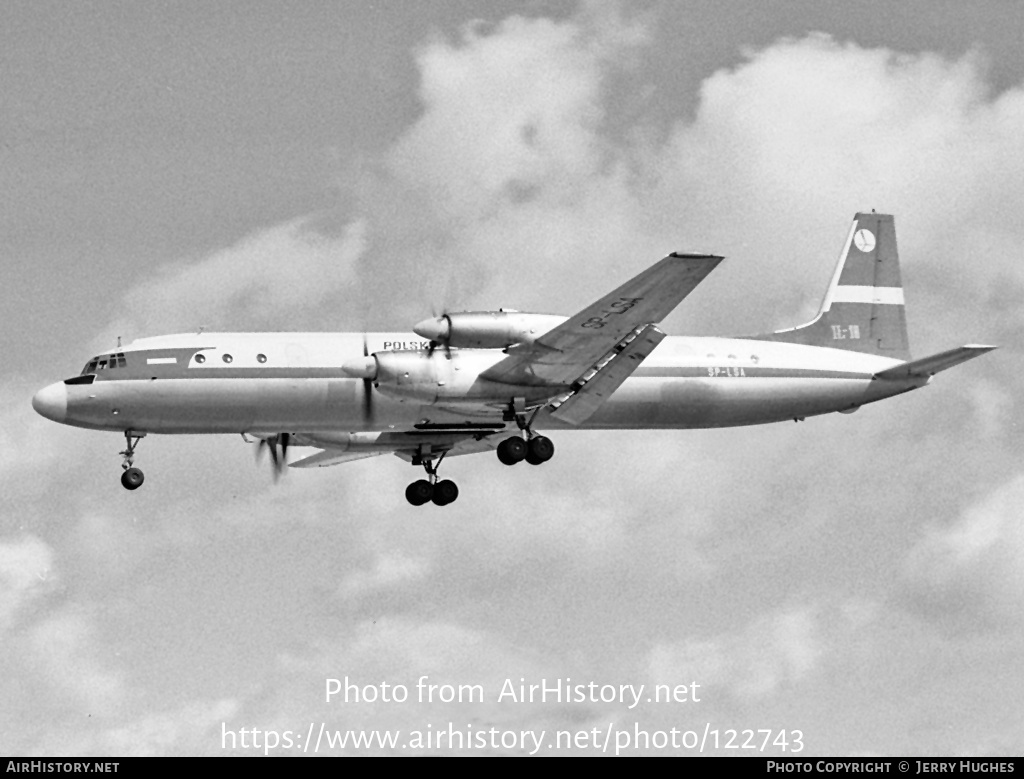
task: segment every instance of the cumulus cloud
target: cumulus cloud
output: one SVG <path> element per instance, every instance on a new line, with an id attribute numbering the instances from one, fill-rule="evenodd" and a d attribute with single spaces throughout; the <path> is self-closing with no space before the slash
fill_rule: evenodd
<path id="1" fill-rule="evenodd" d="M 237 701 L 229 699 L 212 701 L 198 701 L 187 704 L 177 710 L 147 715 L 129 724 L 108 730 L 100 736 L 99 741 L 103 746 L 102 752 L 128 757 L 145 757 L 174 755 L 183 756 L 202 754 L 217 754 L 222 734 L 222 723 L 235 715 L 238 709 Z"/>
<path id="2" fill-rule="evenodd" d="M 649 674 L 655 684 L 675 684 L 681 679 L 698 681 L 703 687 L 724 687 L 740 698 L 756 699 L 775 693 L 782 685 L 798 683 L 817 667 L 822 650 L 814 613 L 810 608 L 797 608 L 757 619 L 741 632 L 717 636 L 709 639 L 688 639 L 678 643 L 658 643 L 649 654 Z"/>
<path id="3" fill-rule="evenodd" d="M 346 598 L 354 598 L 380 590 L 395 586 L 404 585 L 423 578 L 429 570 L 428 564 L 399 552 L 382 554 L 377 557 L 371 569 L 363 569 L 349 573 L 340 585 L 339 594 Z"/>
<path id="4" fill-rule="evenodd" d="M 1024 240 L 1024 222 L 1008 205 L 1024 195 L 1024 156 L 1017 141 L 1024 118 L 1024 91 L 1018 88 L 993 96 L 985 83 L 983 61 L 973 53 L 952 61 L 932 53 L 904 54 L 816 35 L 780 41 L 705 79 L 694 118 L 681 119 L 664 133 L 639 117 L 637 132 L 621 137 L 609 130 L 610 80 L 617 72 L 643 87 L 638 60 L 652 36 L 642 24 L 588 12 L 566 21 L 512 17 L 492 27 L 468 27 L 453 41 L 435 39 L 418 50 L 423 114 L 380 158 L 363 165 L 351 186 L 358 197 L 356 214 L 318 214 L 266 229 L 208 257 L 169 268 L 126 295 L 130 316 L 109 330 L 152 333 L 162 329 L 278 327 L 345 321 L 348 326 L 407 327 L 433 306 L 513 305 L 568 312 L 673 249 L 721 250 L 732 258 L 705 286 L 712 291 L 750 294 L 741 306 L 725 306 L 701 292 L 685 305 L 704 326 L 723 332 L 791 325 L 814 311 L 852 212 L 872 207 L 897 213 L 905 265 L 927 264 L 949 271 L 970 263 L 967 292 L 981 298 L 1000 274 L 1024 285 L 1015 250 Z M 671 85 L 660 86 L 662 100 L 672 101 Z"/>
<path id="5" fill-rule="evenodd" d="M 347 292 L 353 297 L 354 266 L 366 247 L 365 223 L 357 219 L 346 226 L 339 237 L 319 225 L 317 215 L 303 217 L 253 233 L 233 245 L 204 258 L 161 268 L 154 278 L 135 286 L 124 296 L 125 317 L 109 326 L 104 334 L 96 339 L 96 349 L 109 348 L 116 334 L 151 335 L 195 329 L 294 329 L 312 324 L 303 313 L 311 307 L 319 307 L 333 295 Z"/>
<path id="6" fill-rule="evenodd" d="M 1024 475 L 1018 475 L 964 511 L 959 520 L 950 526 L 932 526 L 907 556 L 905 571 L 912 589 L 915 605 L 939 625 L 948 628 L 986 624 L 993 626 L 1020 625 L 1024 607 Z"/>
<path id="7" fill-rule="evenodd" d="M 36 536 L 26 534 L 17 538 L 10 538 L 0 541 L 0 633 L 12 625 L 17 613 L 40 595 L 52 589 L 57 577 L 54 567 L 54 556 L 52 548 Z"/>
<path id="8" fill-rule="evenodd" d="M 610 67 L 646 38 L 642 27 L 608 26 L 586 29 L 577 24 L 511 17 L 484 35 L 469 27 L 456 46 L 438 40 L 422 49 L 418 58 L 422 80 L 420 94 L 426 109 L 424 115 L 388 155 L 389 168 L 408 186 L 428 188 L 440 211 L 469 220 L 486 219 L 507 203 L 525 203 L 540 195 L 545 202 L 577 202 L 582 196 L 577 186 L 598 174 L 608 150 L 599 133 L 603 118 L 602 86 Z"/>
<path id="9" fill-rule="evenodd" d="M 68 607 L 36 623 L 30 631 L 30 652 L 25 661 L 45 684 L 49 694 L 74 702 L 77 708 L 93 716 L 110 719 L 120 715 L 125 689 L 125 676 L 122 670 L 107 663 L 103 658 L 106 653 L 99 648 L 99 639 L 95 625 L 86 610 L 75 607 Z"/>
<path id="10" fill-rule="evenodd" d="M 842 238 L 840 224 L 855 211 L 871 208 L 896 214 L 904 267 L 934 266 L 950 276 L 928 280 L 946 286 L 955 277 L 960 300 L 969 305 L 964 293 L 980 298 L 1003 275 L 1022 281 L 1017 249 L 1024 240 L 1024 221 L 1009 204 L 1021 200 L 1024 156 L 1016 139 L 1024 122 L 1024 91 L 1017 87 L 997 96 L 989 93 L 981 59 L 971 53 L 953 61 L 932 53 L 904 54 L 883 48 L 867 48 L 820 34 L 782 41 L 747 55 L 747 61 L 705 79 L 695 120 L 677 123 L 666 146 L 650 148 L 647 166 L 659 204 L 689 204 L 687 221 L 696 216 L 724 253 L 745 260 L 743 273 L 765 298 L 790 307 L 773 312 L 767 300 L 751 300 L 756 315 L 771 315 L 776 326 L 792 324 L 796 312 L 805 317 L 820 300 L 828 259 L 836 255 Z M 802 301 L 786 290 L 796 280 L 805 297 Z M 911 304 L 924 299 L 923 290 L 908 290 Z"/>
<path id="11" fill-rule="evenodd" d="M 243 705 L 235 722 L 251 717 L 274 723 L 270 727 L 293 728 L 296 721 L 324 720 L 329 728 L 400 728 L 404 739 L 413 730 L 442 729 L 451 721 L 456 729 L 500 727 L 514 730 L 520 727 L 542 728 L 584 720 L 592 713 L 584 707 L 506 699 L 499 701 L 499 695 L 509 679 L 514 687 L 526 678 L 527 684 L 566 675 L 559 660 L 543 658 L 491 631 L 468 627 L 446 619 L 390 616 L 362 621 L 346 634 L 323 639 L 303 652 L 280 656 L 278 684 Z M 328 703 L 326 699 L 327 678 L 341 682 Z M 289 694 L 303 689 L 304 695 Z M 407 696 L 403 704 L 395 700 Z"/>

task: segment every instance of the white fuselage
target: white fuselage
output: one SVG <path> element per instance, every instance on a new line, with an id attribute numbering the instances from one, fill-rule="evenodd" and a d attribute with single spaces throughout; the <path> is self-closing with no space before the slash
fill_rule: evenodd
<path id="1" fill-rule="evenodd" d="M 114 367 L 98 370 L 92 383 L 64 383 L 47 388 L 49 401 L 58 409 L 62 391 L 66 411 L 61 422 L 86 428 L 171 434 L 402 431 L 425 425 L 439 428 L 491 421 L 501 427 L 501 409 L 510 397 L 458 399 L 459 388 L 472 386 L 475 375 L 506 356 L 499 350 L 433 350 L 431 359 L 438 361 L 438 398 L 432 403 L 392 396 L 370 386 L 370 379 L 351 378 L 340 369 L 343 364 L 375 352 L 429 348 L 429 343 L 418 335 L 402 333 L 202 333 L 141 339 L 118 351 L 125 358 Z M 923 378 L 890 381 L 871 378 L 876 373 L 901 362 L 890 358 L 836 349 L 738 338 L 667 337 L 582 427 L 586 429 L 699 428 L 757 424 L 843 411 L 923 385 Z M 539 428 L 570 427 L 541 413 L 533 424 Z"/>

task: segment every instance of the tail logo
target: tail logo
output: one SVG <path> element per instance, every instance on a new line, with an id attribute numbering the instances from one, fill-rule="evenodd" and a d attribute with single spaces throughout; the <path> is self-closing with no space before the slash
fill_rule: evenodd
<path id="1" fill-rule="evenodd" d="M 859 229 L 854 236 L 854 242 L 857 248 L 862 252 L 871 252 L 874 248 L 876 244 L 875 238 L 872 232 L 866 229 Z"/>

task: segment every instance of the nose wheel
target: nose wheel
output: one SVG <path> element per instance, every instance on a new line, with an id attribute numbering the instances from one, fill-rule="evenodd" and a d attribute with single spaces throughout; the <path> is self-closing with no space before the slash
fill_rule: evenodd
<path id="1" fill-rule="evenodd" d="M 121 483 L 124 488 L 131 491 L 136 489 L 141 486 L 144 480 L 144 474 L 139 468 L 131 467 L 124 470 L 121 477 Z"/>
<path id="2" fill-rule="evenodd" d="M 407 486 L 405 494 L 407 500 L 411 505 L 420 506 L 432 501 L 436 506 L 444 506 L 453 502 L 458 498 L 459 492 L 457 485 L 452 480 L 437 480 L 437 471 L 444 457 L 443 453 L 435 465 L 429 458 L 413 463 L 422 465 L 427 473 L 427 479 L 418 480 Z"/>
<path id="3" fill-rule="evenodd" d="M 124 435 L 126 440 L 126 449 L 118 453 L 123 457 L 121 483 L 124 488 L 130 491 L 140 488 L 144 481 L 144 475 L 142 470 L 133 466 L 134 455 L 135 449 L 139 442 L 145 435 L 145 433 L 135 433 L 130 430 L 126 430 Z"/>

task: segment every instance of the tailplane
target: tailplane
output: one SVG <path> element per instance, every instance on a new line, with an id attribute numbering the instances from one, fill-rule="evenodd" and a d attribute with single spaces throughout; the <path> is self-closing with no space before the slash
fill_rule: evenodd
<path id="1" fill-rule="evenodd" d="M 828 347 L 875 354 L 901 360 L 910 360 L 903 291 L 901 282 L 893 216 L 871 212 L 856 214 L 830 285 L 815 320 L 799 327 L 753 336 L 753 340 L 776 341 Z"/>
<path id="2" fill-rule="evenodd" d="M 875 373 L 874 377 L 878 379 L 898 380 L 922 378 L 929 378 L 939 372 L 955 366 L 993 350 L 998 347 L 986 345 L 966 345 L 954 349 L 901 364 Z"/>

